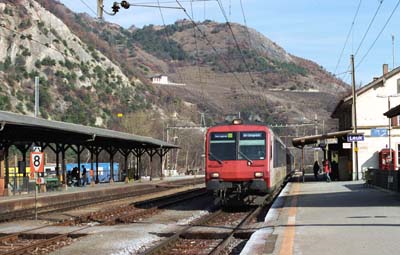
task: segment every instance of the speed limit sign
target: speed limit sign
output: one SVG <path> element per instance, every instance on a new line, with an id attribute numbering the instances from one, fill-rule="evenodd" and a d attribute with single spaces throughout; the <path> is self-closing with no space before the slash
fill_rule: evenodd
<path id="1" fill-rule="evenodd" d="M 40 173 L 44 172 L 44 153 L 40 152 L 31 152 L 30 155 L 30 167 L 31 171 L 34 170 L 34 172 L 40 172 Z"/>

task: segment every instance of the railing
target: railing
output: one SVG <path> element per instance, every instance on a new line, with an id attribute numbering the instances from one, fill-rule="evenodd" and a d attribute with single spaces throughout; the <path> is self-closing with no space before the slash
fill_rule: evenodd
<path id="1" fill-rule="evenodd" d="M 367 184 L 371 184 L 382 188 L 394 191 L 400 192 L 400 187 L 399 183 L 400 179 L 400 171 L 392 171 L 376 169 L 368 169 L 368 170 L 365 174 L 365 179 Z"/>

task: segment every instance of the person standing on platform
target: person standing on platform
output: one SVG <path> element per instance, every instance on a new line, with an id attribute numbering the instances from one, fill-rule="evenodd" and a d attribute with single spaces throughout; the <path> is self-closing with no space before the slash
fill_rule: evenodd
<path id="1" fill-rule="evenodd" d="M 82 186 L 86 186 L 85 185 L 87 181 L 87 179 L 86 172 L 87 172 L 85 167 L 86 166 L 82 165 Z"/>
<path id="2" fill-rule="evenodd" d="M 320 169 L 320 167 L 318 163 L 318 161 L 315 161 L 313 168 L 314 176 L 315 176 L 315 180 L 318 181 L 318 173 Z"/>
<path id="3" fill-rule="evenodd" d="M 326 180 L 327 182 L 331 182 L 330 175 L 331 169 L 331 165 L 328 159 L 326 161 L 325 159 L 324 167 L 324 171 L 326 176 Z"/>

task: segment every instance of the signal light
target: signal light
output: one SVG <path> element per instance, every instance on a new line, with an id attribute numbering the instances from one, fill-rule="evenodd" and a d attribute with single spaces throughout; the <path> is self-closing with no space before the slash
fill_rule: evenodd
<path id="1" fill-rule="evenodd" d="M 125 1 L 121 1 L 121 7 L 122 7 L 126 9 L 128 9 L 130 6 L 129 2 Z"/>
<path id="2" fill-rule="evenodd" d="M 114 14 L 115 14 L 119 11 L 120 7 L 118 2 L 114 2 L 112 8 Z"/>

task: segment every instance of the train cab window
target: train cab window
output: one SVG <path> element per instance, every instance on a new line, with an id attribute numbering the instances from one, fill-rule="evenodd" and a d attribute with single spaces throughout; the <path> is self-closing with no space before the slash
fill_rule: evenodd
<path id="1" fill-rule="evenodd" d="M 266 133 L 264 132 L 240 132 L 239 147 L 238 145 L 239 149 L 238 159 L 263 160 L 264 160 L 266 156 Z"/>
<path id="2" fill-rule="evenodd" d="M 224 160 L 236 160 L 236 154 L 237 156 L 236 147 L 236 138 L 237 136 L 235 132 L 215 132 L 210 134 L 209 155 L 209 160 L 215 160 L 213 161 Z"/>

